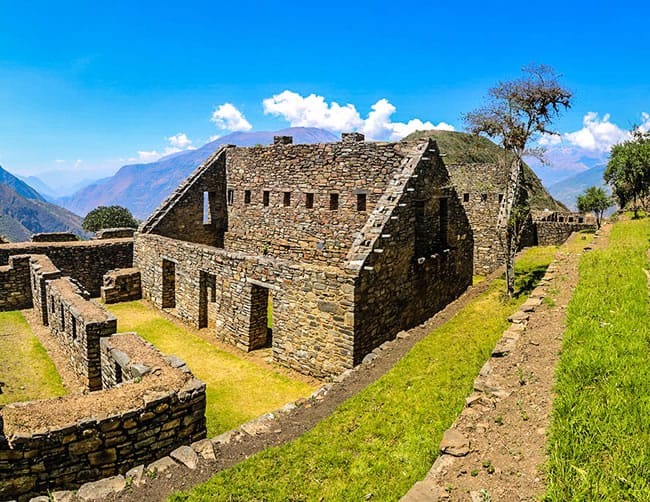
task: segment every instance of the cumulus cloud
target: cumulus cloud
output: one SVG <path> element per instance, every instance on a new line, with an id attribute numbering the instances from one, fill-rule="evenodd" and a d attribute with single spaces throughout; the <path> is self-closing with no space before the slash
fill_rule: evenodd
<path id="1" fill-rule="evenodd" d="M 138 161 L 145 163 L 153 162 L 165 156 L 187 150 L 192 150 L 196 148 L 192 144 L 192 140 L 189 139 L 185 133 L 178 133 L 178 134 L 165 138 L 169 142 L 169 146 L 165 147 L 162 152 L 156 150 L 146 151 L 138 151 Z M 128 159 L 132 161 L 137 159 Z"/>
<path id="2" fill-rule="evenodd" d="M 571 144 L 586 150 L 597 152 L 605 152 L 610 150 L 611 146 L 629 138 L 629 132 L 610 122 L 610 114 L 605 114 L 601 120 L 597 112 L 588 112 L 583 119 L 583 128 L 577 131 L 563 134 L 565 139 Z"/>
<path id="3" fill-rule="evenodd" d="M 216 124 L 221 129 L 235 132 L 238 131 L 248 131 L 252 129 L 252 125 L 248 122 L 244 116 L 235 106 L 230 103 L 224 103 L 215 109 L 210 120 Z"/>
<path id="4" fill-rule="evenodd" d="M 362 119 L 355 106 L 351 104 L 341 105 L 335 102 L 328 103 L 323 96 L 318 96 L 314 94 L 304 97 L 297 93 L 287 90 L 263 101 L 264 113 L 282 117 L 295 127 L 317 127 L 336 132 L 349 131 L 359 131 L 364 133 L 369 140 L 398 140 L 416 130 L 424 130 L 435 129 L 454 130 L 453 126 L 442 122 L 437 125 L 417 119 L 412 119 L 405 123 L 391 121 L 391 117 L 396 110 L 395 106 L 383 97 L 371 106 L 371 110 L 366 119 Z"/>

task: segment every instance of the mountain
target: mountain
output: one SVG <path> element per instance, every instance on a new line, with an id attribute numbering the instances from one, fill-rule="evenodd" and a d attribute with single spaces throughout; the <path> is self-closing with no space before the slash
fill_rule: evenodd
<path id="1" fill-rule="evenodd" d="M 82 219 L 78 216 L 65 209 L 41 199 L 24 197 L 8 184 L 0 182 L 0 235 L 5 236 L 8 240 L 16 242 L 29 240 L 33 233 L 48 232 L 58 232 L 69 231 L 81 236 L 86 236 L 81 227 Z"/>
<path id="2" fill-rule="evenodd" d="M 323 129 L 295 127 L 276 131 L 252 132 L 236 132 L 217 139 L 197 149 L 175 153 L 150 164 L 136 164 L 123 166 L 114 176 L 100 180 L 82 189 L 70 196 L 57 199 L 57 203 L 76 213 L 84 215 L 98 206 L 120 205 L 128 208 L 136 218 L 144 219 L 190 174 L 222 144 L 234 144 L 238 146 L 254 146 L 258 144 L 271 144 L 275 135 L 291 135 L 295 144 L 308 143 L 321 143 L 338 141 L 338 137 Z"/>
<path id="3" fill-rule="evenodd" d="M 462 132 L 437 130 L 429 130 L 427 131 L 416 131 L 403 139 L 408 141 L 425 137 L 429 137 L 435 140 L 441 153 L 445 155 L 444 159 L 446 164 L 461 163 L 496 163 L 502 158 L 503 149 L 485 137 L 477 136 Z M 562 202 L 551 196 L 535 173 L 528 165 L 524 162 L 524 173 L 528 185 L 530 206 L 535 209 L 565 210 L 567 209 Z"/>
<path id="4" fill-rule="evenodd" d="M 18 178 L 19 178 L 33 188 L 48 201 L 52 202 L 58 195 L 55 190 L 48 185 L 39 178 L 35 176 L 20 176 L 19 174 Z"/>
<path id="5" fill-rule="evenodd" d="M 608 193 L 612 191 L 604 182 L 603 176 L 606 166 L 605 164 L 601 164 L 579 173 L 573 176 L 564 179 L 550 186 L 548 190 L 555 198 L 561 201 L 569 207 L 575 210 L 577 197 L 583 193 L 588 188 L 592 186 L 601 187 L 605 188 Z"/>
<path id="6" fill-rule="evenodd" d="M 29 185 L 4 169 L 0 165 L 0 184 L 4 184 L 12 188 L 19 195 L 27 199 L 31 199 L 45 201 L 44 197 L 42 195 Z"/>

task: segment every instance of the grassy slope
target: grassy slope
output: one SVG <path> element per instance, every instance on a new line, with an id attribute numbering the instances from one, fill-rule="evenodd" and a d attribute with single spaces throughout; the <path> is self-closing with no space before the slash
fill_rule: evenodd
<path id="1" fill-rule="evenodd" d="M 140 302 L 132 302 L 106 306 L 118 319 L 118 331 L 135 331 L 142 337 L 154 345 L 165 354 L 173 354 L 184 360 L 195 376 L 207 383 L 207 402 L 206 417 L 209 436 L 214 436 L 270 411 L 280 408 L 287 403 L 308 395 L 315 389 L 307 384 L 293 380 L 282 374 L 259 366 L 215 347 L 199 337 L 183 329 L 160 317 L 158 313 Z"/>
<path id="2" fill-rule="evenodd" d="M 66 393 L 56 369 L 42 346 L 32 333 L 22 314 L 18 311 L 0 313 L 0 382 L 4 382 L 3 392 L 0 396 L 0 405 L 17 402 L 61 396 Z"/>
<path id="3" fill-rule="evenodd" d="M 582 258 L 580 266 L 580 281 L 568 309 L 568 324 L 557 374 L 557 391 L 550 442 L 549 485 L 547 500 L 650 500 L 650 358 L 648 348 L 650 340 L 650 318 L 648 310 L 648 280 L 644 271 L 648 266 L 647 252 L 650 219 L 618 222 L 613 228 L 608 250 L 590 252 Z"/>
<path id="4" fill-rule="evenodd" d="M 488 139 L 483 137 L 471 135 L 466 133 L 449 131 L 417 131 L 404 138 L 408 140 L 430 137 L 437 142 L 440 152 L 447 155 L 443 158 L 446 164 L 461 163 L 496 163 L 502 158 L 503 150 Z M 553 199 L 543 186 L 536 174 L 525 164 L 524 169 L 526 182 L 529 186 L 530 204 L 532 209 L 568 210 L 563 204 Z"/>
<path id="5" fill-rule="evenodd" d="M 471 393 L 474 379 L 508 324 L 507 318 L 525 298 L 505 303 L 502 299 L 503 281 L 497 280 L 490 289 L 447 323 L 419 343 L 383 377 L 343 404 L 310 432 L 293 442 L 263 452 L 229 470 L 217 474 L 209 481 L 186 494 L 175 495 L 174 500 L 320 500 L 361 500 L 370 493 L 373 500 L 396 500 L 425 475 L 438 453 L 438 445 L 444 431 L 449 427 L 463 407 L 465 397 Z M 519 261 L 518 270 L 534 271 L 547 266 L 555 252 L 555 248 L 531 251 Z M 527 278 L 521 277 L 520 284 L 528 283 Z"/>

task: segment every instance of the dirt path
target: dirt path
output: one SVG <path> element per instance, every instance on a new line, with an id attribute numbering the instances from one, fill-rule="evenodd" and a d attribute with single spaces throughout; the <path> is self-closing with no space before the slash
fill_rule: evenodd
<path id="1" fill-rule="evenodd" d="M 559 358 L 563 335 L 566 325 L 566 308 L 578 280 L 578 263 L 580 254 L 559 250 L 540 287 L 545 299 L 530 314 L 528 322 L 511 352 L 504 357 L 492 357 L 481 372 L 492 391 L 474 393 L 466 402 L 466 408 L 450 430 L 458 435 L 450 434 L 452 445 L 458 447 L 453 455 L 443 455 L 436 462 L 425 480 L 417 485 L 404 500 L 497 501 L 538 501 L 545 491 L 545 478 L 543 466 L 547 459 L 546 450 L 547 433 L 551 420 L 555 368 Z M 593 248 L 606 246 L 610 228 L 606 226 L 594 241 Z"/>

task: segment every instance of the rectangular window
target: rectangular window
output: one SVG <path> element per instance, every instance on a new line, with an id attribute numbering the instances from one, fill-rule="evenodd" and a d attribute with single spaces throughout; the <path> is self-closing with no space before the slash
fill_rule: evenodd
<path id="1" fill-rule="evenodd" d="M 289 207 L 291 203 L 291 192 L 284 192 L 283 197 L 283 204 L 285 207 Z"/>
<path id="2" fill-rule="evenodd" d="M 263 205 L 265 206 L 269 206 L 270 200 L 270 192 L 268 191 L 263 191 Z"/>
<path id="3" fill-rule="evenodd" d="M 73 316 L 71 327 L 72 327 L 72 339 L 75 340 L 77 339 L 77 327 L 76 320 Z"/>
<path id="4" fill-rule="evenodd" d="M 481 202 L 487 202 L 487 193 L 482 193 L 481 196 Z"/>
<path id="5" fill-rule="evenodd" d="M 228 189 L 227 192 L 227 201 L 228 205 L 233 205 L 234 203 L 234 189 Z"/>
<path id="6" fill-rule="evenodd" d="M 312 193 L 306 193 L 305 196 L 305 205 L 307 209 L 311 209 L 313 208 L 314 200 L 314 194 Z"/>
<path id="7" fill-rule="evenodd" d="M 357 211 L 366 211 L 366 194 L 357 194 Z"/>
<path id="8" fill-rule="evenodd" d="M 498 196 L 498 202 L 501 203 L 503 201 L 504 195 L 505 194 L 499 193 Z"/>
<path id="9" fill-rule="evenodd" d="M 244 203 L 246 204 L 250 204 L 251 202 L 251 191 L 249 190 L 245 190 L 244 195 Z"/>
<path id="10" fill-rule="evenodd" d="M 468 193 L 464 193 L 463 196 L 463 202 L 465 202 L 465 203 L 469 202 L 470 196 L 470 194 Z"/>
<path id="11" fill-rule="evenodd" d="M 330 196 L 330 210 L 336 210 L 338 209 L 339 201 L 339 194 L 337 193 L 331 193 Z"/>

